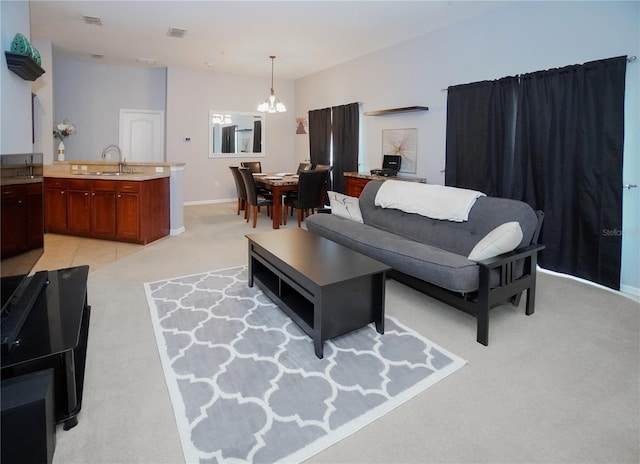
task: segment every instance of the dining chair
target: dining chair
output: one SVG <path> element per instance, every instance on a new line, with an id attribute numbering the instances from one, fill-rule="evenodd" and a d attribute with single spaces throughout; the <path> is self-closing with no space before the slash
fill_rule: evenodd
<path id="1" fill-rule="evenodd" d="M 322 189 L 329 171 L 327 170 L 310 170 L 300 172 L 299 177 L 297 193 L 295 197 L 284 198 L 286 208 L 283 209 L 283 222 L 286 226 L 287 220 L 287 216 L 288 206 L 298 210 L 298 227 L 300 227 L 304 217 L 308 216 L 309 212 L 315 209 L 323 206 L 322 193 Z"/>
<path id="2" fill-rule="evenodd" d="M 302 162 L 301 164 L 300 162 L 297 170 L 297 174 L 299 175 L 301 171 L 311 170 L 312 166 L 312 164 L 310 163 Z"/>
<path id="3" fill-rule="evenodd" d="M 243 167 L 250 168 L 252 173 L 260 173 L 262 172 L 261 163 L 260 161 L 253 161 L 249 162 L 241 162 L 241 166 Z"/>
<path id="4" fill-rule="evenodd" d="M 333 166 L 329 165 L 319 165 L 321 164 L 315 166 L 314 170 L 327 170 L 328 173 L 325 179 L 325 182 L 321 196 L 323 200 L 323 207 L 329 204 L 328 193 L 331 189 L 331 183 L 332 181 L 331 174 Z"/>
<path id="5" fill-rule="evenodd" d="M 238 166 L 229 166 L 233 176 L 236 187 L 238 200 L 237 203 L 237 215 L 239 215 L 241 210 L 245 211 L 244 212 L 244 216 L 245 220 L 247 219 L 248 209 L 246 204 L 247 202 L 247 194 L 245 185 L 241 174 Z"/>
<path id="6" fill-rule="evenodd" d="M 266 206 L 267 208 L 268 215 L 271 216 L 271 207 L 273 204 L 272 196 L 267 196 L 259 195 L 256 186 L 251 169 L 247 167 L 238 168 L 244 182 L 247 196 L 247 203 L 245 217 L 247 224 L 249 221 L 251 213 L 253 211 L 253 228 L 255 228 L 257 224 L 257 216 L 259 211 L 259 207 Z"/>

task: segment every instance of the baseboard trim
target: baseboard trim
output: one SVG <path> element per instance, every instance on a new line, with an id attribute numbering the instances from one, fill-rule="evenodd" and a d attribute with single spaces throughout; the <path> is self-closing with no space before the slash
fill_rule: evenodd
<path id="1" fill-rule="evenodd" d="M 627 296 L 628 296 L 638 301 L 640 301 L 640 288 L 627 285 L 621 285 L 621 292 Z"/>
<path id="2" fill-rule="evenodd" d="M 610 288 L 582 278 L 545 269 L 538 266 L 537 269 L 540 272 L 560 277 L 562 277 L 578 281 L 598 288 L 607 291 L 618 294 L 622 296 L 626 297 L 635 301 L 640 301 L 640 288 L 634 287 L 627 285 L 621 285 L 620 291 L 615 290 Z"/>
<path id="3" fill-rule="evenodd" d="M 235 202 L 237 201 L 236 197 L 231 199 L 227 199 L 209 200 L 196 201 L 186 202 L 185 201 L 184 206 L 193 206 L 211 204 L 215 204 L 226 203 Z"/>
<path id="4" fill-rule="evenodd" d="M 170 235 L 173 236 L 179 235 L 185 232 L 186 230 L 184 226 L 183 226 L 176 229 L 170 229 Z"/>

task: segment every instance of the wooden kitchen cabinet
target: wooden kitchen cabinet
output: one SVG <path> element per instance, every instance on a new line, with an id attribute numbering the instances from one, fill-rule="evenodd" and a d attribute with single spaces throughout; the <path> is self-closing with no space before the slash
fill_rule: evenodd
<path id="1" fill-rule="evenodd" d="M 46 232 L 55 233 L 67 233 L 67 179 L 55 178 L 44 178 L 45 230 Z"/>
<path id="2" fill-rule="evenodd" d="M 139 240 L 141 232 L 140 225 L 140 204 L 139 187 L 138 183 L 132 182 L 122 182 L 119 189 L 117 197 L 117 235 L 119 239 L 126 240 Z"/>
<path id="3" fill-rule="evenodd" d="M 169 200 L 169 177 L 139 181 L 83 179 L 44 179 L 50 181 L 50 188 L 45 189 L 46 221 L 46 231 L 52 232 L 145 244 L 169 234 L 170 221 Z"/>
<path id="4" fill-rule="evenodd" d="M 116 208 L 116 194 L 118 181 L 102 180 L 92 180 L 91 205 L 91 236 L 95 238 L 112 239 L 116 239 L 116 219 L 117 215 Z"/>
<path id="5" fill-rule="evenodd" d="M 1 193 L 1 222 L 3 226 L 0 236 L 1 240 L 2 256 L 7 257 L 17 255 L 29 250 L 43 246 L 42 233 L 43 192 L 41 182 L 33 182 L 35 183 L 8 185 L 2 186 Z"/>
<path id="6" fill-rule="evenodd" d="M 91 180 L 70 179 L 67 184 L 67 191 L 66 195 L 67 199 L 67 228 L 66 232 L 76 235 L 91 236 Z"/>

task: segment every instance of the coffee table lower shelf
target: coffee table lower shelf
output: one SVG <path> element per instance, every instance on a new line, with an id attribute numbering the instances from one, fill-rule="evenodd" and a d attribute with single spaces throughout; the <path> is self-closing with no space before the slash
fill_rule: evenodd
<path id="1" fill-rule="evenodd" d="M 306 333 L 313 339 L 315 353 L 318 358 L 323 358 L 324 341 L 360 328 L 372 322 L 376 324 L 376 329 L 380 334 L 384 333 L 384 308 L 385 270 L 371 274 L 359 276 L 345 280 L 333 282 L 327 285 L 319 285 L 309 280 L 307 276 L 297 275 L 296 271 L 263 248 L 250 241 L 249 258 L 249 271 L 248 284 L 250 288 L 255 283 L 271 299 Z"/>

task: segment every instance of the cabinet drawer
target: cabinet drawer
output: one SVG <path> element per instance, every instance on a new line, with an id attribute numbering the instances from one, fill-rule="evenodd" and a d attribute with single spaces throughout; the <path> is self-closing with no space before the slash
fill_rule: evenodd
<path id="1" fill-rule="evenodd" d="M 118 181 L 110 180 L 92 180 L 92 191 L 106 191 L 115 192 Z"/>
<path id="2" fill-rule="evenodd" d="M 67 185 L 67 179 L 61 178 L 45 178 L 44 181 L 45 188 L 47 188 L 66 189 Z"/>
<path id="3" fill-rule="evenodd" d="M 41 182 L 37 182 L 39 183 L 33 183 L 27 184 L 27 194 L 30 195 L 42 195 L 42 187 L 43 187 Z"/>
<path id="4" fill-rule="evenodd" d="M 139 192 L 139 186 L 140 182 L 130 181 L 120 181 L 118 187 L 118 191 L 121 192 Z"/>
<path id="5" fill-rule="evenodd" d="M 67 185 L 68 189 L 71 190 L 77 190 L 86 191 L 90 190 L 91 182 L 91 180 L 83 179 L 69 179 Z"/>
<path id="6" fill-rule="evenodd" d="M 2 199 L 8 199 L 24 197 L 26 194 L 26 189 L 25 185 L 21 185 L 17 184 L 19 185 L 14 185 L 2 186 L 1 191 Z"/>

